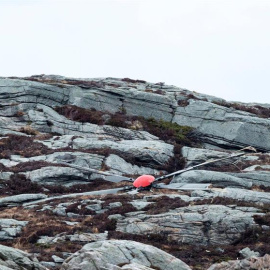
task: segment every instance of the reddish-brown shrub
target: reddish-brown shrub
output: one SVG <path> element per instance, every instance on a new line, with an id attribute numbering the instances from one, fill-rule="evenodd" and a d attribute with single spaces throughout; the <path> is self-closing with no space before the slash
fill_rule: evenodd
<path id="1" fill-rule="evenodd" d="M 54 150 L 50 149 L 46 146 L 41 143 L 36 142 L 34 141 L 34 137 L 26 136 L 22 136 L 11 134 L 7 137 L 0 140 L 0 157 L 3 158 L 10 158 L 10 155 L 14 154 L 19 155 L 26 157 L 38 156 L 41 155 L 50 154 L 54 152 Z"/>
<path id="2" fill-rule="evenodd" d="M 124 78 L 121 80 L 129 83 L 146 83 L 146 81 L 142 80 L 135 80 L 128 78 Z"/>
<path id="3" fill-rule="evenodd" d="M 42 187 L 36 183 L 31 182 L 31 180 L 26 178 L 25 175 L 19 174 L 15 174 L 10 177 L 10 180 L 4 182 L 4 188 L 0 191 L 6 194 L 14 195 L 28 193 L 39 193 L 43 191 Z"/>
<path id="4" fill-rule="evenodd" d="M 59 114 L 63 115 L 68 118 L 74 121 L 78 121 L 83 123 L 87 122 L 100 125 L 104 124 L 104 119 L 103 121 L 102 117 L 104 113 L 96 110 L 92 109 L 91 110 L 82 108 L 72 105 L 65 105 L 67 106 L 60 107 L 56 107 L 55 109 Z"/>

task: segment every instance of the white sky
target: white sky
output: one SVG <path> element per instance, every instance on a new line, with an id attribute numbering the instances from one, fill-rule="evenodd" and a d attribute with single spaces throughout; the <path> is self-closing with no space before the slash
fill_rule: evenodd
<path id="1" fill-rule="evenodd" d="M 28 76 L 36 74 L 56 74 L 73 77 L 89 78 L 98 77 L 126 77 L 154 82 L 162 82 L 235 101 L 270 103 L 270 0 L 159 0 L 19 0 L 0 0 L 0 76 Z"/>

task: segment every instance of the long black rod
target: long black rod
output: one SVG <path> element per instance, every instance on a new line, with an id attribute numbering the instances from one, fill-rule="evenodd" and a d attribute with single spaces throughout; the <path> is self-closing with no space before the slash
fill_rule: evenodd
<path id="1" fill-rule="evenodd" d="M 189 167 L 185 169 L 180 170 L 166 175 L 156 178 L 155 181 L 164 180 L 162 179 L 168 178 L 172 176 L 177 175 L 182 173 L 193 169 L 199 167 L 204 166 L 204 165 L 213 163 L 224 160 L 245 155 L 247 153 L 243 152 L 245 153 L 241 152 L 243 153 L 233 154 L 229 156 L 217 159 L 204 162 L 200 164 Z M 243 151 L 247 150 L 251 151 L 256 152 L 256 149 L 250 146 L 245 148 L 239 150 L 239 151 Z"/>

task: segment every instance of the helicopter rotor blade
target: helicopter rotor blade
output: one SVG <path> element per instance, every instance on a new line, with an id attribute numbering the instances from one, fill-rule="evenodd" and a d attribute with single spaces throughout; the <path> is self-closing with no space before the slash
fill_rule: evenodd
<path id="1" fill-rule="evenodd" d="M 134 179 L 123 176 L 113 175 L 109 175 L 111 176 L 107 176 L 103 179 L 105 180 L 116 183 L 124 181 L 128 181 L 133 182 L 134 180 Z"/>
<path id="2" fill-rule="evenodd" d="M 211 184 L 207 183 L 173 183 L 171 184 L 166 185 L 164 184 L 159 184 L 154 187 L 159 188 L 161 188 L 177 190 L 208 190 L 211 186 Z"/>
<path id="3" fill-rule="evenodd" d="M 234 153 L 226 157 L 206 161 L 197 165 L 192 166 L 175 172 L 162 176 L 159 177 L 155 179 L 155 181 L 159 181 L 169 177 L 174 176 L 193 169 L 199 167 L 209 164 L 214 163 L 220 161 L 226 160 L 234 157 L 238 157 L 242 156 L 246 154 L 247 153 L 242 151 L 246 151 L 257 152 L 256 149 L 250 146 L 246 147 L 236 151 L 240 153 Z M 240 152 L 241 151 L 243 152 Z"/>
<path id="4" fill-rule="evenodd" d="M 24 203 L 23 206 L 28 206 L 33 204 L 37 204 L 37 203 L 50 201 L 58 199 L 71 198 L 73 198 L 81 196 L 93 196 L 100 195 L 115 194 L 119 192 L 119 191 L 123 191 L 130 190 L 130 187 L 119 187 L 121 188 L 107 189 L 103 190 L 91 191 L 79 193 L 67 194 L 58 196 L 54 196 L 39 200 L 28 202 Z"/>

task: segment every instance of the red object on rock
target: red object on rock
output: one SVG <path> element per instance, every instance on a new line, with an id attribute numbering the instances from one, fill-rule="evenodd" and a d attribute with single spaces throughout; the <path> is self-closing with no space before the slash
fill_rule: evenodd
<path id="1" fill-rule="evenodd" d="M 155 179 L 156 178 L 151 175 L 143 175 L 139 177 L 133 182 L 133 186 L 137 188 L 143 187 L 147 187 L 150 186 Z"/>

